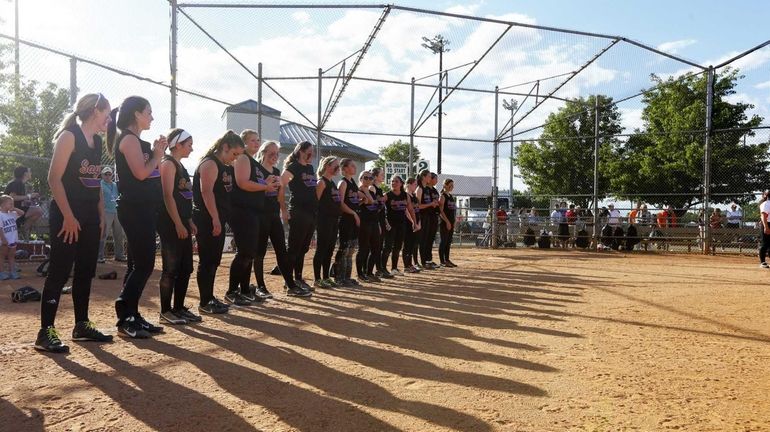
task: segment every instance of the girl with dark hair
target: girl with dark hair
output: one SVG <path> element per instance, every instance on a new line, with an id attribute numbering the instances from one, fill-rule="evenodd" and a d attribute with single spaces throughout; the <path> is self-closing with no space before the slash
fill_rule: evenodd
<path id="1" fill-rule="evenodd" d="M 219 314 L 226 313 L 230 307 L 213 296 L 216 271 L 220 264 L 225 241 L 225 223 L 229 222 L 231 211 L 230 195 L 233 187 L 233 168 L 229 165 L 244 151 L 244 143 L 240 136 L 229 129 L 224 135 L 218 138 L 202 158 L 193 178 L 193 220 L 198 230 L 196 239 L 198 245 L 199 263 L 196 276 L 200 293 L 199 311 L 210 314 Z"/>
<path id="2" fill-rule="evenodd" d="M 401 249 L 404 242 L 407 230 L 412 228 L 409 217 L 414 217 L 409 214 L 413 212 L 411 200 L 404 189 L 404 183 L 400 176 L 394 176 L 391 181 L 391 190 L 386 195 L 386 207 L 387 217 L 390 229 L 386 234 L 382 256 L 382 267 L 387 268 L 388 257 L 391 256 L 391 274 L 397 275 L 401 274 L 398 269 L 398 260 Z M 406 250 L 404 254 L 406 257 Z"/>
<path id="3" fill-rule="evenodd" d="M 276 256 L 277 263 L 285 282 L 288 295 L 293 296 L 305 297 L 310 296 L 310 292 L 297 286 L 292 276 L 292 270 L 290 266 L 286 246 L 283 221 L 288 221 L 288 212 L 285 201 L 284 187 L 281 183 L 279 170 L 275 167 L 279 156 L 279 145 L 274 141 L 267 141 L 260 148 L 257 154 L 258 167 L 261 171 L 263 178 L 270 179 L 272 183 L 276 183 L 278 190 L 271 192 L 265 192 L 264 209 L 260 215 L 256 254 L 254 262 L 254 268 L 257 284 L 254 291 L 254 295 L 265 299 L 273 297 L 267 288 L 264 279 L 263 264 L 269 238 Z"/>
<path id="4" fill-rule="evenodd" d="M 410 220 L 411 226 L 407 226 L 405 233 L 405 243 L 403 257 L 405 273 L 416 273 L 421 270 L 418 266 L 417 261 L 421 230 L 419 200 L 416 196 L 416 191 L 418 187 L 418 183 L 417 179 L 411 177 L 407 179 L 407 194 L 412 211 L 406 215 Z"/>
<path id="5" fill-rule="evenodd" d="M 138 311 L 139 301 L 147 281 L 154 269 L 156 250 L 156 231 L 158 212 L 162 205 L 163 199 L 160 177 L 159 164 L 164 155 L 167 145 L 167 138 L 161 135 L 152 145 L 139 137 L 142 131 L 149 129 L 153 119 L 151 106 L 146 99 L 138 96 L 130 96 L 121 103 L 119 114 L 113 109 L 113 121 L 108 132 L 108 146 L 114 146 L 116 169 L 119 180 L 118 218 L 126 234 L 128 245 L 129 262 L 123 288 L 115 304 L 118 321 L 118 331 L 125 336 L 133 338 L 148 338 L 153 333 L 159 333 L 163 328 L 147 322 Z"/>
<path id="6" fill-rule="evenodd" d="M 452 194 L 454 183 L 452 179 L 444 179 L 443 186 L 441 192 L 441 196 L 439 200 L 440 218 L 440 236 L 439 253 L 440 265 L 447 267 L 457 267 L 449 258 L 451 245 L 453 238 L 453 233 L 456 217 L 456 199 Z"/>
<path id="7" fill-rule="evenodd" d="M 372 252 L 368 266 L 368 272 L 370 276 L 375 276 L 375 279 L 383 278 L 388 279 L 394 278 L 387 270 L 387 266 L 383 264 L 386 260 L 383 256 L 382 252 L 383 248 L 383 240 L 387 233 L 391 228 L 386 215 L 386 198 L 383 191 L 379 186 L 383 183 L 385 174 L 383 168 L 372 168 L 372 174 L 374 179 L 371 187 L 374 193 L 374 197 L 380 206 L 377 217 L 378 221 L 378 226 L 376 243 L 372 247 Z M 376 265 L 377 271 L 376 276 L 373 272 Z"/>
<path id="8" fill-rule="evenodd" d="M 344 286 L 357 286 L 358 282 L 352 278 L 353 256 L 357 248 L 359 226 L 361 222 L 359 215 L 360 209 L 359 205 L 361 196 L 357 184 L 353 178 L 357 168 L 354 161 L 346 158 L 341 160 L 340 165 L 343 177 L 339 182 L 338 191 L 343 198 L 340 206 L 342 214 L 339 221 L 339 245 L 335 260 L 335 283 Z"/>
<path id="9" fill-rule="evenodd" d="M 316 251 L 313 259 L 314 277 L 314 286 L 327 289 L 337 287 L 336 283 L 330 278 L 330 266 L 337 238 L 338 225 L 341 212 L 341 201 L 338 189 L 332 179 L 339 170 L 340 166 L 338 159 L 333 156 L 328 156 L 321 160 L 318 170 L 319 181 L 316 188 L 316 194 L 319 204 L 319 210 L 317 226 Z"/>
<path id="10" fill-rule="evenodd" d="M 311 143 L 304 141 L 296 145 L 294 150 L 286 159 L 281 179 L 283 186 L 288 185 L 291 193 L 290 203 L 288 248 L 289 264 L 292 270 L 296 285 L 308 291 L 314 291 L 304 280 L 302 276 L 305 255 L 309 249 L 315 227 L 318 208 L 318 200 L 316 195 L 317 177 L 310 162 L 313 156 L 313 148 Z"/>
<path id="11" fill-rule="evenodd" d="M 438 199 L 434 199 L 434 195 L 432 192 L 431 174 L 427 169 L 420 172 L 417 180 L 418 186 L 415 194 L 418 200 L 418 205 L 420 210 L 421 230 L 419 251 L 421 267 L 429 270 L 433 270 L 437 268 L 432 262 L 432 249 L 435 238 L 435 231 L 432 226 L 434 210 L 439 207 Z M 433 237 L 430 236 L 433 232 Z"/>
<path id="12" fill-rule="evenodd" d="M 359 248 L 356 257 L 356 265 L 359 280 L 364 282 L 379 281 L 379 278 L 369 276 L 369 261 L 373 246 L 375 245 L 379 236 L 379 229 L 378 214 L 380 206 L 370 189 L 374 178 L 370 171 L 363 171 L 359 176 L 359 189 L 362 193 L 360 204 Z"/>
<path id="13" fill-rule="evenodd" d="M 62 290 L 74 267 L 72 295 L 74 305 L 75 325 L 71 338 L 76 341 L 92 341 L 107 342 L 112 340 L 112 336 L 101 333 L 89 319 L 88 312 L 91 284 L 96 268 L 101 231 L 104 227 L 104 207 L 99 176 L 102 152 L 102 140 L 98 134 L 106 131 L 109 120 L 110 108 L 109 102 L 100 94 L 87 94 L 79 99 L 74 112 L 66 117 L 57 133 L 48 176 L 48 180 L 53 196 L 49 215 L 50 237 L 50 263 L 41 298 L 41 327 L 36 338 L 35 349 L 60 353 L 70 350 L 62 342 L 54 324 Z"/>
<path id="14" fill-rule="evenodd" d="M 161 180 L 164 206 L 159 213 L 158 222 L 158 233 L 161 239 L 162 273 L 159 284 L 161 309 L 160 319 L 170 324 L 183 324 L 202 321 L 200 317 L 189 310 L 184 304 L 191 274 L 193 270 L 193 252 L 192 237 L 197 234 L 197 228 L 192 219 L 192 185 L 188 172 L 181 163 L 182 159 L 189 157 L 193 149 L 193 137 L 185 130 L 177 128 L 171 130 L 168 135 L 168 145 L 170 153 L 164 156 L 160 166 Z"/>

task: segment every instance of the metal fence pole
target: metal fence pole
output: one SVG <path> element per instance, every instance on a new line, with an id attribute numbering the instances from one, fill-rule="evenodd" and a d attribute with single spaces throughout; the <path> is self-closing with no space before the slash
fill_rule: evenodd
<path id="1" fill-rule="evenodd" d="M 510 133 L 511 133 L 510 149 L 509 166 L 509 209 L 513 209 L 514 198 L 513 187 L 513 169 L 514 165 L 513 161 L 514 151 L 514 129 L 512 125 Z M 514 117 L 515 109 L 511 109 L 511 126 L 514 122 Z"/>
<path id="2" fill-rule="evenodd" d="M 317 108 L 318 112 L 317 117 L 317 142 L 315 158 L 315 166 L 318 167 L 320 163 L 321 149 L 321 135 L 322 123 L 321 125 L 322 117 L 322 88 L 323 72 L 322 68 L 318 68 L 318 95 Z"/>
<path id="3" fill-rule="evenodd" d="M 257 129 L 258 135 L 261 141 L 264 141 L 262 130 L 262 68 L 262 64 L 261 61 L 258 65 L 258 77 L 257 100 Z"/>
<path id="4" fill-rule="evenodd" d="M 598 95 L 596 95 L 595 100 L 594 113 L 595 117 L 594 128 L 594 148 L 593 199 L 592 207 L 594 221 L 593 224 L 593 231 L 592 236 L 594 245 L 598 246 L 598 225 L 599 221 L 598 216 L 599 175 L 599 150 L 600 142 L 599 127 L 600 123 L 599 118 L 599 108 Z"/>
<path id="5" fill-rule="evenodd" d="M 177 32 L 178 28 L 177 21 L 177 0 L 170 0 L 171 29 L 170 52 L 170 69 L 171 74 L 170 79 L 170 128 L 176 128 L 177 106 Z"/>
<path id="6" fill-rule="evenodd" d="M 20 89 L 20 85 L 21 81 L 20 76 L 20 52 L 19 23 L 19 0 L 15 0 L 14 5 L 14 74 L 15 72 L 14 79 L 14 89 L 15 93 L 14 97 L 18 98 Z"/>
<path id="7" fill-rule="evenodd" d="M 413 172 L 414 166 L 413 168 L 414 158 L 413 154 L 414 144 L 414 115 L 415 93 L 415 79 L 413 76 L 411 79 L 411 98 L 410 123 L 409 146 L 409 157 L 407 169 L 408 169 L 408 177 L 412 177 L 414 173 Z"/>
<path id="8" fill-rule="evenodd" d="M 74 57 L 70 57 L 70 80 L 69 99 L 69 103 L 71 109 L 76 103 L 78 94 L 77 79 L 77 59 Z"/>
<path id="9" fill-rule="evenodd" d="M 495 90 L 494 126 L 494 133 L 495 139 L 493 145 L 493 176 L 491 212 L 491 231 L 492 237 L 490 241 L 491 248 L 498 248 L 498 226 L 496 214 L 498 195 L 498 168 L 499 146 L 498 131 L 499 87 L 496 85 Z"/>
<path id="10" fill-rule="evenodd" d="M 714 68 L 710 65 L 707 72 L 706 118 L 706 127 L 704 147 L 704 198 L 703 202 L 704 214 L 704 232 L 703 253 L 708 254 L 711 249 L 711 231 L 708 212 L 710 200 L 711 178 L 711 145 L 713 106 Z"/>

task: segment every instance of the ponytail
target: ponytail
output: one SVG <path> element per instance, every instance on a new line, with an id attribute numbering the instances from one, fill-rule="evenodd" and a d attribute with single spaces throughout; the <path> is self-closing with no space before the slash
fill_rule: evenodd
<path id="1" fill-rule="evenodd" d="M 112 154 L 114 148 L 117 135 L 116 116 L 117 118 L 119 108 L 114 108 L 110 113 L 110 119 L 108 127 L 106 143 L 108 154 Z"/>
<path id="2" fill-rule="evenodd" d="M 441 194 L 445 193 L 446 189 L 447 186 L 451 183 L 453 183 L 453 180 L 449 178 L 448 178 L 446 179 L 445 179 L 442 185 Z"/>
<path id="3" fill-rule="evenodd" d="M 111 120 L 108 130 L 107 139 L 107 147 L 109 152 L 112 152 L 116 144 L 115 141 L 117 137 L 117 129 L 123 130 L 135 124 L 136 122 L 136 113 L 141 113 L 150 105 L 148 100 L 139 96 L 129 96 L 121 103 L 120 107 L 112 110 L 110 114 Z"/>
<path id="4" fill-rule="evenodd" d="M 109 101 L 100 93 L 89 93 L 81 97 L 77 102 L 73 112 L 65 116 L 53 138 L 58 138 L 65 130 L 76 124 L 76 119 L 79 118 L 83 122 L 89 119 L 96 110 L 103 110 L 109 107 Z"/>
<path id="5" fill-rule="evenodd" d="M 334 157 L 336 156 L 326 156 L 319 162 L 319 166 L 317 170 L 317 175 L 318 177 L 322 177 L 327 167 L 338 158 Z"/>
<path id="6" fill-rule="evenodd" d="M 307 141 L 302 141 L 296 145 L 292 153 L 288 156 L 284 162 L 284 170 L 291 164 L 299 159 L 300 152 L 306 151 L 308 147 L 312 147 L 311 143 Z"/>
<path id="7" fill-rule="evenodd" d="M 201 161 L 210 158 L 223 151 L 225 145 L 227 145 L 229 149 L 236 148 L 244 148 L 245 146 L 241 137 L 232 130 L 227 130 L 224 135 L 217 139 L 211 147 L 207 151 L 201 159 Z"/>

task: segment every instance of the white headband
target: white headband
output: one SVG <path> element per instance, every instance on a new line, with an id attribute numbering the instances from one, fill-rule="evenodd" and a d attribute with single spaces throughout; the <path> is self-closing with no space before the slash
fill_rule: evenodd
<path id="1" fill-rule="evenodd" d="M 183 130 L 178 134 L 178 135 L 173 138 L 169 144 L 169 149 L 171 149 L 175 147 L 179 142 L 183 142 L 191 137 L 191 136 L 187 131 Z"/>

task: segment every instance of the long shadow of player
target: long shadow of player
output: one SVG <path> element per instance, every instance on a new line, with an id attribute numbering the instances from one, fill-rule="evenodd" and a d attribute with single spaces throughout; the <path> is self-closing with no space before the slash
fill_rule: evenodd
<path id="1" fill-rule="evenodd" d="M 31 432 L 44 431 L 44 415 L 38 409 L 28 409 L 29 415 L 23 410 L 4 398 L 0 398 L 0 419 L 3 419 L 0 423 L 0 431 L 29 431 Z"/>

